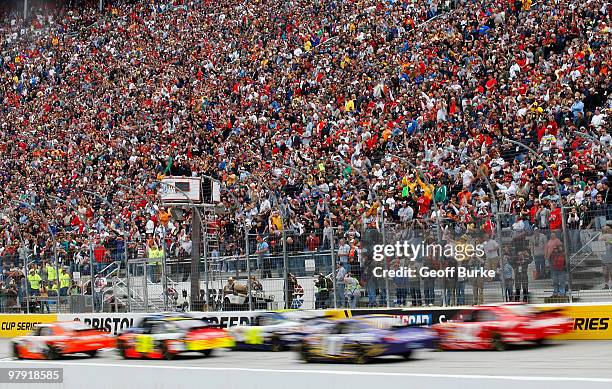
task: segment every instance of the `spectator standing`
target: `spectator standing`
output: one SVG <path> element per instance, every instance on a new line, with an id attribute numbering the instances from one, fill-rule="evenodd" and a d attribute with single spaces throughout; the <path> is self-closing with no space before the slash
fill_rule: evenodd
<path id="1" fill-rule="evenodd" d="M 565 296 L 567 280 L 567 272 L 565 260 L 565 254 L 563 250 L 562 243 L 558 237 L 557 233 L 553 233 L 546 246 L 545 252 L 545 256 L 549 262 L 551 267 L 553 278 L 553 297 L 558 297 Z"/>
<path id="2" fill-rule="evenodd" d="M 268 243 L 259 235 L 256 237 L 257 245 L 255 253 L 258 256 L 257 263 L 258 268 L 261 269 L 261 278 L 272 278 L 271 270 L 271 266 L 272 267 Z"/>
<path id="3" fill-rule="evenodd" d="M 345 283 L 344 279 L 347 274 L 347 272 L 342 262 L 338 262 L 335 277 L 336 296 L 337 300 L 337 304 L 339 308 L 346 306 L 345 301 Z"/>

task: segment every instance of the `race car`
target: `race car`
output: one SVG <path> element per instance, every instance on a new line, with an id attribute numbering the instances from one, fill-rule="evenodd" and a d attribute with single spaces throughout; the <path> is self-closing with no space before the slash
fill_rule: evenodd
<path id="1" fill-rule="evenodd" d="M 299 350 L 302 359 L 307 362 L 318 360 L 332 360 L 353 362 L 359 364 L 367 363 L 373 358 L 381 356 L 396 355 L 409 359 L 414 349 L 427 348 L 435 348 L 437 343 L 437 334 L 429 328 L 402 325 L 396 317 L 382 315 L 371 315 L 337 321 L 333 326 L 318 330 L 303 337 Z"/>
<path id="2" fill-rule="evenodd" d="M 566 333 L 572 330 L 573 324 L 571 319 L 561 314 L 558 310 L 550 311 L 541 311 L 526 304 L 516 303 L 509 303 L 505 304 L 481 306 L 461 311 L 452 319 L 447 322 L 434 325 L 433 327 L 438 333 L 440 337 L 439 348 L 445 350 L 458 349 L 505 350 L 509 344 L 528 342 L 542 343 L 547 339 L 555 335 Z"/>
<path id="3" fill-rule="evenodd" d="M 154 315 L 143 318 L 139 325 L 128 329 L 117 337 L 117 345 L 120 355 L 124 358 L 174 359 L 177 355 L 192 352 L 197 352 L 209 357 L 214 349 L 234 347 L 235 343 L 233 338 L 224 330 L 199 319 L 184 315 Z"/>
<path id="4" fill-rule="evenodd" d="M 268 312 L 260 314 L 256 319 L 256 324 L 249 326 L 239 326 L 230 328 L 229 330 L 236 342 L 236 350 L 263 350 L 280 351 L 289 347 L 301 339 L 303 324 L 299 319 L 290 318 L 283 314 L 274 312 Z"/>
<path id="5" fill-rule="evenodd" d="M 30 335 L 18 337 L 13 340 L 13 352 L 15 357 L 19 359 L 56 359 L 66 355 L 83 353 L 93 358 L 99 350 L 106 348 L 115 348 L 115 338 L 111 335 L 95 329 L 80 322 L 74 321 L 70 322 L 59 322 L 48 324 L 37 324 Z"/>

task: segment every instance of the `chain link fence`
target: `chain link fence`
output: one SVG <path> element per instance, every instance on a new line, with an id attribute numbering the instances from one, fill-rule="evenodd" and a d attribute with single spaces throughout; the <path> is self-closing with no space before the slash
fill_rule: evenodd
<path id="1" fill-rule="evenodd" d="M 560 212 L 566 221 L 565 228 L 540 222 L 535 215 L 530 218 L 502 212 L 467 221 L 447 218 L 417 219 L 402 223 L 373 223 L 357 230 L 351 227 L 334 229 L 333 254 L 330 232 L 289 230 L 271 233 L 252 231 L 245 235 L 238 229 L 230 235 L 207 229 L 201 248 L 202 257 L 199 262 L 201 307 L 190 307 L 191 247 L 184 243 L 161 241 L 158 247 L 147 242 L 125 242 L 118 240 L 102 245 L 73 247 L 68 244 L 55 253 L 6 253 L 0 258 L 5 268 L 0 296 L 0 312 L 60 313 L 107 312 L 151 312 L 202 309 L 213 311 L 379 307 L 456 306 L 518 301 L 541 303 L 612 301 L 612 292 L 608 289 L 612 268 L 612 218 L 609 209 L 583 210 L 567 206 Z M 39 282 L 24 275 L 33 269 L 41 276 Z"/>

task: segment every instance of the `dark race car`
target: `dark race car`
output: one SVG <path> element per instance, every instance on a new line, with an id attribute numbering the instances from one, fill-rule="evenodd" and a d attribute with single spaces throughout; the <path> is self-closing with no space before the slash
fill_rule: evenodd
<path id="1" fill-rule="evenodd" d="M 360 364 L 368 362 L 370 359 L 381 356 L 396 355 L 409 359 L 415 349 L 428 348 L 435 348 L 437 344 L 437 334 L 427 327 L 415 327 L 399 325 L 398 319 L 391 316 L 373 315 L 341 320 L 334 325 L 321 328 L 303 337 L 299 351 L 303 360 L 307 362 L 318 360 L 334 360 L 354 362 Z"/>
<path id="2" fill-rule="evenodd" d="M 481 349 L 504 350 L 510 344 L 529 342 L 541 343 L 552 336 L 570 332 L 573 325 L 572 320 L 557 311 L 541 311 L 526 304 L 513 303 L 499 305 L 481 306 L 461 311 L 452 319 L 447 322 L 434 325 L 433 327 L 438 333 L 440 337 L 439 348 L 444 349 Z"/>
<path id="3" fill-rule="evenodd" d="M 223 329 L 213 326 L 206 322 L 189 316 L 175 315 L 152 315 L 144 318 L 137 327 L 130 328 L 117 337 L 117 347 L 121 355 L 125 358 L 173 359 L 176 355 L 192 352 L 197 352 L 207 356 L 211 354 L 214 349 L 223 348 L 233 348 L 235 344 L 234 339 Z"/>

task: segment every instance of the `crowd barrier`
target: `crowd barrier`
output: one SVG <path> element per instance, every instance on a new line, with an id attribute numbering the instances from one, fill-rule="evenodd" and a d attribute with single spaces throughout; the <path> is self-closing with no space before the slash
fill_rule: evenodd
<path id="1" fill-rule="evenodd" d="M 27 334 L 35 324 L 57 321 L 81 321 L 94 327 L 113 334 L 117 334 L 121 331 L 137 323 L 140 318 L 150 315 L 150 313 L 105 313 L 93 314 L 58 314 L 36 315 L 18 314 L 0 315 L 0 338 L 9 338 Z M 546 305 L 534 305 L 541 310 L 560 309 L 568 316 L 574 320 L 574 332 L 557 337 L 557 339 L 574 340 L 612 340 L 612 304 L 550 304 Z M 418 325 L 430 325 L 447 321 L 464 308 L 460 307 L 447 308 L 443 307 L 430 307 L 432 308 L 358 309 L 329 310 L 325 313 L 333 318 L 337 319 L 374 314 L 385 314 L 397 317 L 405 324 Z M 263 313 L 262 311 L 230 311 L 226 312 L 189 312 L 193 317 L 204 318 L 225 328 L 240 325 L 250 325 L 256 317 Z M 309 312 L 321 313 L 321 311 L 310 311 L 286 310 L 287 315 Z"/>

